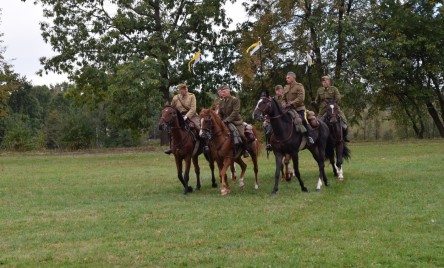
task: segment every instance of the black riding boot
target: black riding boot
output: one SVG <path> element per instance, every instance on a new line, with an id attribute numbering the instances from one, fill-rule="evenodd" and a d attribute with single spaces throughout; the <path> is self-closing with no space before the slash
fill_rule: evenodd
<path id="1" fill-rule="evenodd" d="M 243 153 L 243 157 L 246 158 L 250 156 L 248 150 L 247 151 L 248 145 L 248 143 L 246 139 L 247 138 L 241 137 L 242 142 L 243 144 L 242 143 Z"/>
<path id="2" fill-rule="evenodd" d="M 171 144 L 171 138 L 170 134 L 168 134 L 169 138 L 169 148 L 168 149 L 164 151 L 164 153 L 169 155 L 170 154 L 172 153 Z"/>

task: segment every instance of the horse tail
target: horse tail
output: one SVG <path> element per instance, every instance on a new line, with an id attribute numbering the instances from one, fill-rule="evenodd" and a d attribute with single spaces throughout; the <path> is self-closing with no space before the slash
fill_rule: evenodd
<path id="1" fill-rule="evenodd" d="M 344 144 L 343 147 L 343 152 L 342 157 L 346 160 L 350 160 L 351 158 L 351 152 L 349 148 L 348 149 L 347 144 L 346 142 L 342 143 Z"/>
<path id="2" fill-rule="evenodd" d="M 261 139 L 261 134 L 260 136 L 259 130 L 258 132 L 254 126 L 252 128 L 253 133 L 256 138 L 257 152 L 257 156 L 259 156 L 263 148 L 263 143 Z"/>

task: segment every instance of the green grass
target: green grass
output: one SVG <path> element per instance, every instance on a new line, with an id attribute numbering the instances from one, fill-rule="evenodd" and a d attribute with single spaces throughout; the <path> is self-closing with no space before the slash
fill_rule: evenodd
<path id="1" fill-rule="evenodd" d="M 330 165 L 326 169 L 331 185 L 316 193 L 317 168 L 308 151 L 301 152 L 300 167 L 302 177 L 310 192 L 302 193 L 297 182 L 281 183 L 277 197 L 270 196 L 273 185 L 274 158 L 266 159 L 265 152 L 260 159 L 260 190 L 254 190 L 252 164 L 249 160 L 245 190 L 241 191 L 236 183 L 231 183 L 232 193 L 225 197 L 220 197 L 220 190 L 211 188 L 208 164 L 200 157 L 202 172 L 202 190 L 185 196 L 177 178 L 173 157 L 159 152 L 133 152 L 53 155 L 47 154 L 26 155 L 4 154 L 0 157 L 0 266 L 11 267 L 47 266 L 104 267 L 392 267 L 444 267 L 444 191 L 442 185 L 444 161 L 444 142 L 439 140 L 390 144 L 372 143 L 351 143 L 352 159 L 344 164 L 345 182 L 341 183 L 334 179 Z M 195 176 L 192 172 L 191 185 L 195 187 Z"/>

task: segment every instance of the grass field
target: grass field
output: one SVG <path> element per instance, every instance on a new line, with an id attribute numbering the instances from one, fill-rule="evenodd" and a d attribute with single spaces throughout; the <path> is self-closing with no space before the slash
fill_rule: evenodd
<path id="1" fill-rule="evenodd" d="M 341 183 L 334 178 L 330 166 L 326 169 L 331 187 L 323 187 L 321 192 L 316 192 L 317 168 L 308 151 L 301 152 L 300 164 L 302 177 L 310 192 L 302 193 L 296 181 L 281 183 L 277 197 L 270 196 L 273 185 L 274 158 L 267 159 L 265 152 L 260 159 L 260 189 L 254 190 L 252 165 L 249 160 L 245 190 L 241 192 L 236 183 L 231 183 L 232 193 L 225 197 L 220 197 L 220 190 L 211 188 L 209 170 L 205 161 L 201 158 L 203 189 L 185 196 L 177 178 L 172 156 L 149 151 L 110 153 L 20 155 L 3 153 L 0 157 L 0 266 L 9 267 L 258 267 L 444 267 L 444 192 L 443 188 L 444 140 L 396 143 L 351 143 L 352 160 L 344 165 L 345 182 Z M 195 186 L 195 177 L 192 173 L 190 185 Z"/>

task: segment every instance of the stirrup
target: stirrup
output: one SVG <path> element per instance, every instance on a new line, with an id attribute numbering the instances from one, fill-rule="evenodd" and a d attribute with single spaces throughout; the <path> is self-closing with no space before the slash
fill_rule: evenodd
<path id="1" fill-rule="evenodd" d="M 243 155 L 244 158 L 246 158 L 250 156 L 248 151 L 246 150 L 244 150 Z"/>
<path id="2" fill-rule="evenodd" d="M 350 140 L 348 136 L 349 135 L 347 135 L 343 137 L 343 140 L 346 142 L 350 142 Z"/>
<path id="3" fill-rule="evenodd" d="M 267 144 L 266 146 L 266 150 L 269 151 L 273 150 L 272 149 L 272 148 L 271 144 Z"/>
<path id="4" fill-rule="evenodd" d="M 172 151 L 171 149 L 168 149 L 164 151 L 164 153 L 169 155 L 170 153 L 171 155 Z"/>

